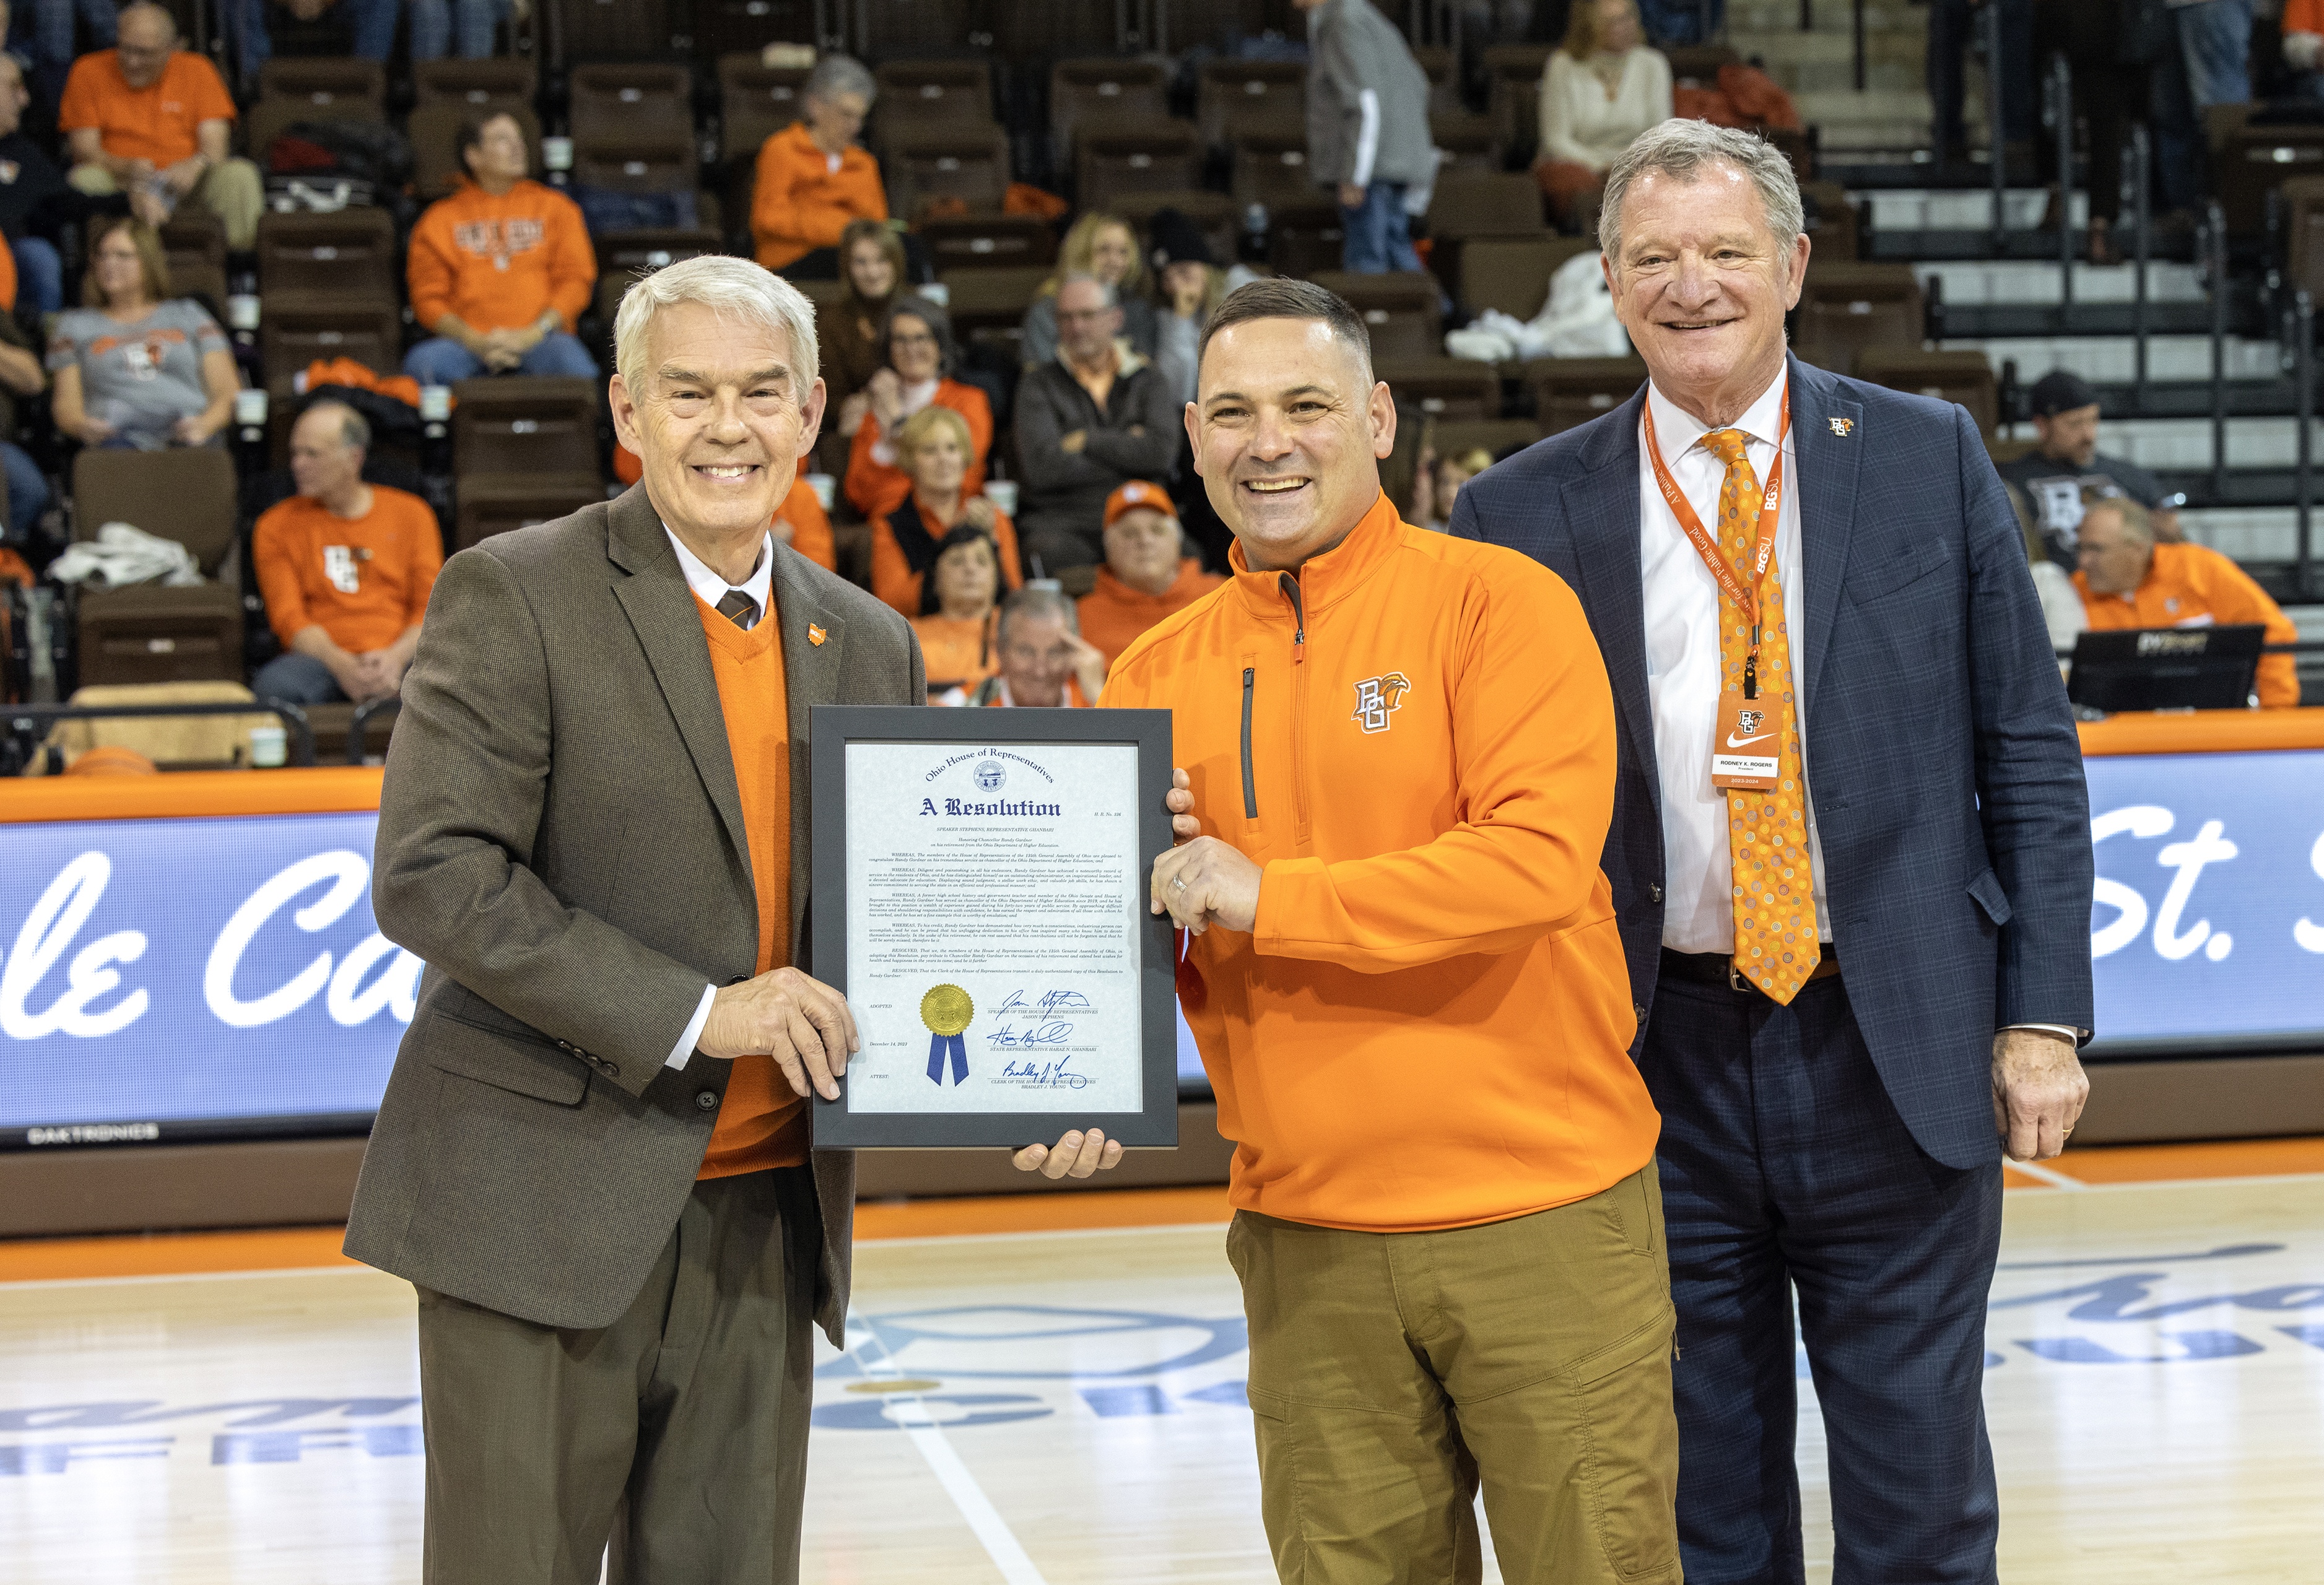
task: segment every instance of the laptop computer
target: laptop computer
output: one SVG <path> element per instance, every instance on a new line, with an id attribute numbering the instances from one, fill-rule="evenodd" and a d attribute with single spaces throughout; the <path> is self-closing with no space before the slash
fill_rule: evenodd
<path id="1" fill-rule="evenodd" d="M 2110 713 L 2181 709 L 2243 709 L 2253 705 L 2254 683 L 2264 640 L 2264 628 L 2255 623 L 2084 632 L 2078 636 L 2068 677 L 2069 699 L 2076 705 Z"/>

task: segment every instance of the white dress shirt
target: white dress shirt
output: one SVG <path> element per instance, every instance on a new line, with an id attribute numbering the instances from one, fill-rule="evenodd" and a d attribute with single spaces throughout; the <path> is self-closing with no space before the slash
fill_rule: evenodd
<path id="1" fill-rule="evenodd" d="M 1641 558 L 1647 677 L 1661 796 L 1665 865 L 1665 946 L 1685 953 L 1732 954 L 1734 935 L 1727 794 L 1711 786 L 1710 760 L 1720 692 L 1720 586 L 1667 504 L 1654 475 L 1642 419 L 1640 429 Z M 1648 401 L 1664 461 L 1681 493 L 1704 525 L 1715 525 L 1727 465 L 1701 444 L 1707 429 L 1649 385 Z M 1798 705 L 1799 733 L 1805 743 L 1801 538 L 1795 453 L 1788 434 L 1783 438 L 1785 486 L 1779 506 L 1775 562 L 1783 587 L 1784 624 L 1791 640 L 1791 690 Z M 1782 371 L 1733 426 L 1747 436 L 1747 456 L 1764 490 L 1775 457 L 1786 372 Z M 1820 940 L 1831 941 L 1823 864 L 1812 802 L 1803 798 L 1812 889 Z M 1803 763 L 1803 792 L 1812 769 Z"/>
<path id="2" fill-rule="evenodd" d="M 739 587 L 753 600 L 760 613 L 752 625 L 766 619 L 770 610 L 772 533 L 767 534 L 752 573 L 741 585 L 732 585 L 697 557 L 663 524 L 690 591 L 714 610 L 732 588 Z M 666 1066 L 683 1069 L 696 1046 L 710 1011 L 717 987 L 706 983 L 694 1016 L 666 1060 Z"/>

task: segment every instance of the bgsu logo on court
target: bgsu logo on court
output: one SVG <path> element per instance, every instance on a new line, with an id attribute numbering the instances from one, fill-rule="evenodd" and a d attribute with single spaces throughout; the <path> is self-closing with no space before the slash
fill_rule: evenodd
<path id="1" fill-rule="evenodd" d="M 1367 734 L 1386 732 L 1392 723 L 1391 717 L 1410 688 L 1408 679 L 1398 671 L 1355 682 L 1356 705 L 1351 717 Z"/>

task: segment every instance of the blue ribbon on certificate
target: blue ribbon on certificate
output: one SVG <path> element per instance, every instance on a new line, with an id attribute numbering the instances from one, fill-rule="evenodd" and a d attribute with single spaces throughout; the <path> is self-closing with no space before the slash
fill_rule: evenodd
<path id="1" fill-rule="evenodd" d="M 961 1034 L 947 1035 L 939 1033 L 932 1036 L 927 1077 L 940 1086 L 944 1083 L 945 1061 L 948 1052 L 952 1061 L 955 1086 L 964 1083 L 968 1072 L 964 1041 Z"/>

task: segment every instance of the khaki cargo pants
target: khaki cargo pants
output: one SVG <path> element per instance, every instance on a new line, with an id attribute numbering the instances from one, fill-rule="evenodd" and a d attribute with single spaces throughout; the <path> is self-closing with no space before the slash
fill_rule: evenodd
<path id="1" fill-rule="evenodd" d="M 1653 1165 L 1585 1201 L 1495 1224 L 1439 1232 L 1376 1234 L 1331 1230 L 1239 1212 L 1227 1247 L 1245 1295 L 1264 1521 L 1278 1574 L 1286 1585 L 1469 1585 L 1482 1572 L 1473 1501 L 1480 1483 L 1499 1568 L 1509 1585 L 1677 1585 L 1681 1575 L 1673 1509 L 1679 1457 L 1670 1378 L 1674 1327 L 1659 1189 Z"/>

